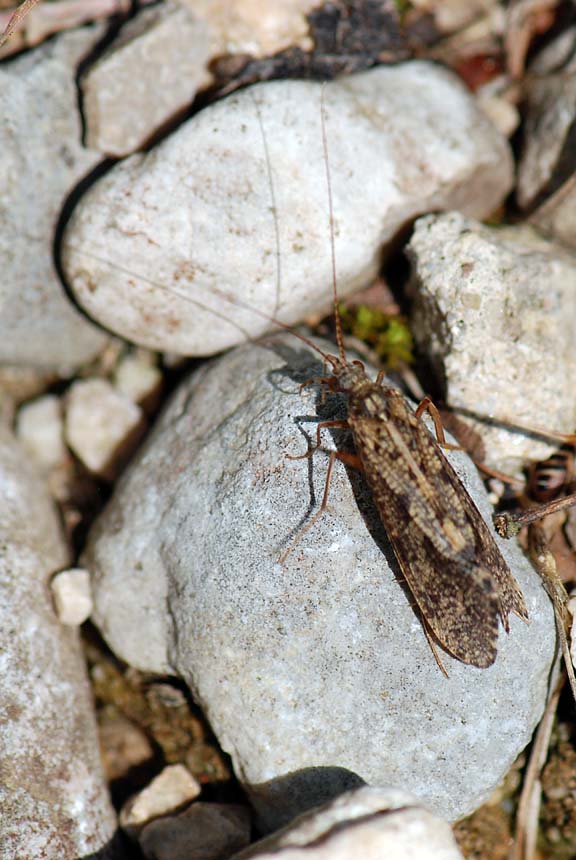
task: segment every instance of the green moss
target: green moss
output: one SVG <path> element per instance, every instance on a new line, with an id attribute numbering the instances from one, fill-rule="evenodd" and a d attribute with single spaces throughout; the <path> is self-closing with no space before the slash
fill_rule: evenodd
<path id="1" fill-rule="evenodd" d="M 361 305 L 350 308 L 341 303 L 339 307 L 344 331 L 363 341 L 376 352 L 384 364 L 389 368 L 393 368 L 402 363 L 411 363 L 413 359 L 413 339 L 405 318 L 387 314 L 377 308 Z"/>

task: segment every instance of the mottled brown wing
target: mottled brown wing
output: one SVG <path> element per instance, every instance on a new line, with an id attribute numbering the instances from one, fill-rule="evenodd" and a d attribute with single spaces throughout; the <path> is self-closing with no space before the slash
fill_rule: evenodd
<path id="1" fill-rule="evenodd" d="M 384 396 L 381 389 L 377 396 L 380 417 L 367 416 L 351 403 L 349 418 L 356 446 L 379 513 L 404 576 L 426 623 L 442 646 L 460 661 L 483 668 L 492 664 L 496 658 L 499 615 L 508 631 L 508 616 L 511 611 L 527 620 L 528 615 L 522 593 L 503 558 L 489 529 L 463 485 L 444 456 L 437 442 L 399 394 Z"/>

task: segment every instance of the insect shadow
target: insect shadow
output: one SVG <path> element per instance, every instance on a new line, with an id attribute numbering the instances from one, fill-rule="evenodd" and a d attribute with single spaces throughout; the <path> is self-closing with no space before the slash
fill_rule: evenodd
<path id="1" fill-rule="evenodd" d="M 295 393 L 292 387 L 288 390 L 278 382 L 278 377 L 288 379 L 299 386 L 315 388 L 314 414 L 293 415 L 293 422 L 307 444 L 307 448 L 302 450 L 302 455 L 315 446 L 316 431 L 304 429 L 307 424 L 316 425 L 321 422 L 347 419 L 347 395 L 330 391 L 319 382 L 326 373 L 326 368 L 316 355 L 306 347 L 297 348 L 285 342 L 286 335 L 267 337 L 262 344 L 285 361 L 285 366 L 267 372 L 268 382 L 278 390 L 291 395 Z M 342 463 L 345 469 L 358 510 L 370 535 L 385 558 L 390 569 L 406 595 L 410 606 L 421 624 L 422 618 L 398 563 L 389 538 L 373 499 L 372 493 L 362 472 Z M 302 531 L 319 508 L 320 501 L 316 492 L 314 474 L 316 457 L 328 456 L 330 450 L 322 448 L 306 459 L 308 466 L 308 484 L 309 502 L 307 508 L 299 520 L 285 537 L 281 548 L 285 551 L 298 542 Z M 351 430 L 345 428 L 325 428 L 323 433 L 330 435 L 337 451 L 355 453 Z M 328 508 L 325 516 L 331 516 Z"/>

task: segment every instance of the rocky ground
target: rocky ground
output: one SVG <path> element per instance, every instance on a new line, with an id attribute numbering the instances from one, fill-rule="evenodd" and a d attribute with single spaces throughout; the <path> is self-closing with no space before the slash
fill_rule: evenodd
<path id="1" fill-rule="evenodd" d="M 494 505 L 509 509 L 572 491 L 572 450 L 559 435 L 576 428 L 576 183 L 576 12 L 572 4 L 547 0 L 295 3 L 166 2 L 128 10 L 101 0 L 56 0 L 28 8 L 0 52 L 0 184 L 2 291 L 0 322 L 1 676 L 0 860 L 297 858 L 569 858 L 576 852 L 574 700 L 554 693 L 565 674 L 557 657 L 569 616 L 565 596 L 575 580 L 573 515 L 569 509 L 549 518 L 538 555 L 534 526 L 515 540 L 494 539 L 524 597 L 530 623 L 512 614 L 509 632 L 499 623 L 496 660 L 486 669 L 452 657 L 428 612 L 445 600 L 459 606 L 454 622 L 491 632 L 484 613 L 465 598 L 482 584 L 497 617 L 504 591 L 498 575 L 462 564 L 455 578 L 430 561 L 401 572 L 393 540 L 417 540 L 416 523 L 431 522 L 427 560 L 440 534 L 462 555 L 475 543 L 437 510 L 416 476 L 407 488 L 406 516 L 385 528 L 363 475 L 335 459 L 327 511 L 315 522 L 331 461 L 324 453 L 295 460 L 314 444 L 317 422 L 346 419 L 346 399 L 309 382 L 327 374 L 325 355 L 336 353 L 332 292 L 336 282 L 348 355 L 415 401 L 430 393 L 459 446 L 445 454 L 491 532 Z M 322 431 L 323 450 L 353 457 L 349 432 L 333 426 Z M 388 463 L 415 456 L 410 436 L 400 438 Z M 0 24 L 6 26 L 13 10 L 1 0 Z M 430 588 L 424 605 L 418 597 L 422 579 Z"/>

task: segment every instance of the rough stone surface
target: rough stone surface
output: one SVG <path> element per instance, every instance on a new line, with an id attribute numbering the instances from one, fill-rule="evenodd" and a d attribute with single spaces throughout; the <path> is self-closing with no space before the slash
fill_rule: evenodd
<path id="1" fill-rule="evenodd" d="M 206 66 L 209 49 L 208 29 L 206 24 L 180 4 L 166 3 L 142 11 L 123 28 L 118 39 L 81 80 L 88 146 L 114 157 L 120 157 L 134 152 L 163 124 L 191 103 L 198 87 L 208 76 Z"/>
<path id="2" fill-rule="evenodd" d="M 63 243 L 63 263 L 69 281 L 81 304 L 101 323 L 122 336 L 153 349 L 191 355 L 212 354 L 270 327 L 266 313 L 293 323 L 325 305 L 333 289 L 326 174 L 321 131 L 321 86 L 316 82 L 276 81 L 247 89 L 203 110 L 147 156 L 133 156 L 101 179 L 82 200 L 69 223 Z M 338 284 L 342 296 L 369 282 L 379 269 L 383 247 L 420 212 L 454 207 L 483 218 L 501 202 L 511 185 L 512 163 L 508 146 L 454 75 L 432 64 L 416 61 L 393 67 L 383 67 L 330 83 L 324 89 L 326 124 L 332 180 Z"/>
<path id="3" fill-rule="evenodd" d="M 69 446 L 88 469 L 97 474 L 106 475 L 113 473 L 120 454 L 127 441 L 139 430 L 143 417 L 141 409 L 127 397 L 120 393 L 106 380 L 94 378 L 76 381 L 69 389 L 66 400 L 65 423 L 65 437 Z"/>
<path id="4" fill-rule="evenodd" d="M 106 336 L 81 315 L 66 296 L 53 264 L 54 234 L 63 203 L 76 184 L 95 166 L 101 156 L 83 146 L 75 80 L 76 67 L 95 42 L 102 29 L 90 28 L 58 36 L 46 44 L 3 66 L 0 72 L 0 148 L 3 168 L 0 172 L 0 256 L 2 263 L 0 337 L 0 362 L 66 370 L 81 364 L 96 355 L 106 342 Z"/>
<path id="5" fill-rule="evenodd" d="M 386 857 L 395 860 L 463 860 L 449 824 L 420 805 L 417 798 L 398 789 L 374 788 L 366 786 L 346 793 L 322 807 L 303 815 L 284 829 L 235 856 L 232 860 L 251 860 L 256 857 L 265 860 L 346 860 L 354 856 L 366 860 L 381 860 Z"/>
<path id="6" fill-rule="evenodd" d="M 419 345 L 436 368 L 437 375 L 445 387 L 445 400 L 453 406 L 467 408 L 483 418 L 534 426 L 561 432 L 572 432 L 576 424 L 574 332 L 576 328 L 576 258 L 544 240 L 528 227 L 489 229 L 455 212 L 418 219 L 407 251 L 413 267 L 413 303 L 412 328 Z M 487 464 L 518 475 L 526 459 L 545 459 L 557 445 L 483 421 L 473 424 L 483 438 Z"/>
<path id="7" fill-rule="evenodd" d="M 97 852 L 111 840 L 116 821 L 103 782 L 91 696 L 77 630 L 60 625 L 50 600 L 49 580 L 54 571 L 67 564 L 67 554 L 56 515 L 43 484 L 30 465 L 29 459 L 6 430 L 0 429 L 0 488 L 4 503 L 0 529 L 2 556 L 0 587 L 0 687 L 1 755 L 0 804 L 0 855 L 3 860 L 38 858 L 45 860 L 74 860 Z"/>
<path id="8" fill-rule="evenodd" d="M 152 822 L 145 827 L 139 835 L 139 843 L 147 860 L 174 860 L 178 857 L 187 860 L 224 860 L 250 843 L 251 818 L 249 809 L 238 805 L 196 802 L 178 816 L 169 816 Z"/>
<path id="9" fill-rule="evenodd" d="M 95 621 L 116 654 L 139 669 L 181 675 L 205 710 L 223 749 L 231 754 L 236 772 L 249 790 L 265 827 L 279 826 L 298 813 L 364 781 L 408 789 L 450 819 L 466 814 L 485 800 L 529 739 L 544 704 L 555 633 L 551 609 L 537 576 L 513 542 L 501 542 L 502 550 L 523 589 L 531 619 L 528 626 L 514 616 L 509 637 L 500 631 L 496 663 L 481 671 L 443 656 L 450 678 L 442 676 L 398 575 L 396 562 L 361 477 L 336 464 L 330 491 L 330 509 L 301 540 L 282 566 L 277 560 L 321 498 L 328 459 L 319 452 L 312 460 L 288 461 L 285 456 L 306 451 L 304 429 L 312 436 L 317 416 L 334 417 L 333 400 L 321 405 L 319 392 L 299 384 L 321 373 L 321 361 L 299 342 L 289 337 L 238 349 L 196 373 L 177 392 L 142 451 L 122 479 L 109 506 L 93 529 L 84 561 L 94 574 Z M 491 513 L 478 476 L 463 452 L 449 452 L 451 460 L 487 518 Z"/>
<path id="10" fill-rule="evenodd" d="M 61 623 L 78 626 L 85 622 L 92 613 L 93 606 L 92 602 L 89 572 L 83 569 L 71 568 L 55 574 L 51 582 L 51 590 L 56 612 Z"/>
<path id="11" fill-rule="evenodd" d="M 127 802 L 120 815 L 120 822 L 123 828 L 128 829 L 136 828 L 156 817 L 170 813 L 195 799 L 200 794 L 201 788 L 197 781 L 184 765 L 177 764 L 166 767 L 148 786 Z"/>

